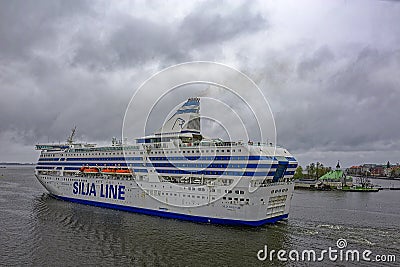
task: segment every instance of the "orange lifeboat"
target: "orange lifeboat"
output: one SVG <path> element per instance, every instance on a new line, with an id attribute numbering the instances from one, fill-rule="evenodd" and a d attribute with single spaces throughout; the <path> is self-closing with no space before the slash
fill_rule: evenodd
<path id="1" fill-rule="evenodd" d="M 81 169 L 83 168 L 83 172 L 86 173 L 99 173 L 99 169 L 94 167 L 83 167 Z"/>
<path id="2" fill-rule="evenodd" d="M 105 168 L 100 172 L 108 174 L 114 174 L 116 171 L 116 169 L 110 168 Z"/>
<path id="3" fill-rule="evenodd" d="M 117 169 L 115 172 L 118 174 L 131 174 L 132 173 L 131 170 L 127 169 Z"/>

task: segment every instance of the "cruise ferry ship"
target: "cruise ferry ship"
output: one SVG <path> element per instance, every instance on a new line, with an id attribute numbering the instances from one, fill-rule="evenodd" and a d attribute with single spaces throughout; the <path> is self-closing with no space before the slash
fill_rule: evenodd
<path id="1" fill-rule="evenodd" d="M 295 158 L 284 148 L 259 142 L 227 141 L 205 137 L 200 132 L 200 98 L 189 98 L 159 130 L 152 135 L 132 140 L 132 144 L 126 144 L 113 138 L 111 146 L 100 146 L 93 144 L 74 142 L 75 128 L 65 144 L 37 144 L 36 149 L 41 151 L 35 171 L 35 176 L 51 195 L 59 199 L 84 204 L 170 218 L 206 223 L 258 226 L 268 223 L 272 223 L 288 217 L 294 185 L 291 179 L 298 164 Z"/>

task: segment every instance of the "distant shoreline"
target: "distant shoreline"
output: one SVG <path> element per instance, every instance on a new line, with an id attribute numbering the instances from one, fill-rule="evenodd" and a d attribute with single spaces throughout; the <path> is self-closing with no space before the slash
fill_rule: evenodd
<path id="1" fill-rule="evenodd" d="M 373 179 L 388 180 L 400 180 L 400 177 L 394 177 L 378 176 L 370 176 L 366 177 L 364 176 L 363 178 Z M 352 176 L 352 177 L 356 178 L 360 178 L 363 176 Z"/>

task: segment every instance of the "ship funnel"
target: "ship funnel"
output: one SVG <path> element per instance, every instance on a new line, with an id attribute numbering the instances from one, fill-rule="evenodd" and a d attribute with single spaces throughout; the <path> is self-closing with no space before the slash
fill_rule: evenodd
<path id="1" fill-rule="evenodd" d="M 168 119 L 164 125 L 154 134 L 158 135 L 188 133 L 200 134 L 200 98 L 189 98 L 175 113 L 172 117 Z"/>

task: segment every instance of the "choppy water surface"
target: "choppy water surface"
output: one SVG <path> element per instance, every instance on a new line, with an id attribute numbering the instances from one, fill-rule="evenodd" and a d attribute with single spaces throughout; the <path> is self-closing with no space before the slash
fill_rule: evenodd
<path id="1" fill-rule="evenodd" d="M 299 250 L 308 249 L 320 250 L 336 246 L 336 241 L 340 238 L 347 239 L 348 249 L 370 250 L 375 254 L 394 254 L 400 263 L 400 191 L 381 191 L 377 193 L 297 191 L 293 195 L 291 215 L 287 221 L 256 228 L 208 225 L 154 217 L 77 204 L 57 200 L 50 197 L 33 176 L 34 167 L 9 167 L 0 170 L 0 265 L 67 266 L 85 265 L 180 266 L 248 266 L 271 265 L 268 259 L 264 262 L 257 260 L 257 252 L 266 245 L 271 249 Z M 274 258 L 273 265 L 309 265 L 304 262 L 281 262 Z M 375 184 L 400 186 L 400 181 L 389 181 L 373 180 Z M 355 265 L 357 263 L 324 261 L 324 265 Z M 395 262 L 375 265 L 396 266 Z M 356 265 L 368 265 L 364 262 Z"/>

